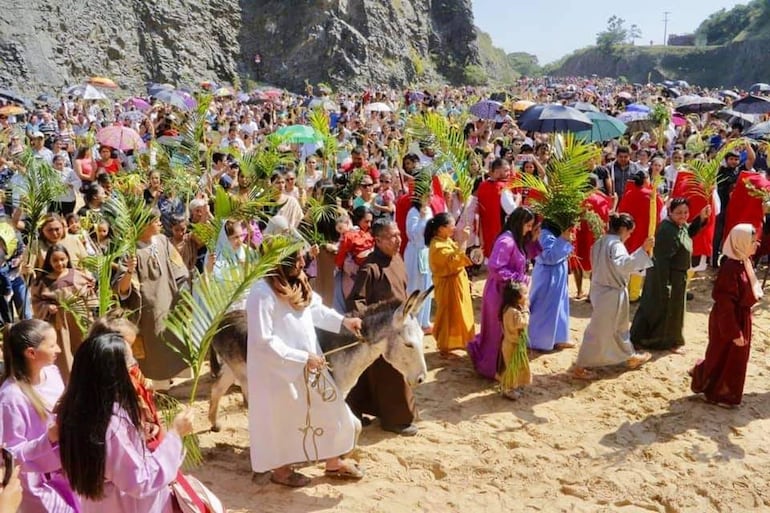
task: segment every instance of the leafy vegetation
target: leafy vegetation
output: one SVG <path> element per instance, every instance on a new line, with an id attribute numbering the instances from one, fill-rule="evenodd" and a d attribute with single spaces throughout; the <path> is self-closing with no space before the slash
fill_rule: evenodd
<path id="1" fill-rule="evenodd" d="M 606 29 L 597 34 L 596 42 L 597 46 L 603 49 L 608 50 L 622 44 L 634 44 L 634 40 L 641 38 L 641 31 L 638 26 L 634 24 L 626 27 L 626 21 L 616 15 L 612 15 L 608 20 Z"/>
<path id="2" fill-rule="evenodd" d="M 753 0 L 747 4 L 740 4 L 728 10 L 724 8 L 712 14 L 700 24 L 695 33 L 696 41 L 709 45 L 723 45 L 750 38 L 768 37 L 767 26 L 770 16 L 770 3 L 766 0 Z"/>

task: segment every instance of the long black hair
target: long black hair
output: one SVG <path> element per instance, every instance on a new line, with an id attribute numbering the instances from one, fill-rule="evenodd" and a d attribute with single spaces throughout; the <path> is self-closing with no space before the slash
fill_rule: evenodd
<path id="1" fill-rule="evenodd" d="M 635 221 L 631 215 L 627 213 L 616 213 L 611 215 L 609 219 L 609 233 L 613 234 L 617 234 L 621 228 L 625 228 L 629 230 L 633 229 L 635 225 Z"/>
<path id="2" fill-rule="evenodd" d="M 106 455 L 106 433 L 116 406 L 126 411 L 135 429 L 140 430 L 140 411 L 137 396 L 131 381 L 126 363 L 126 342 L 120 334 L 108 333 L 86 339 L 75 355 L 69 383 L 56 409 L 59 428 L 59 439 L 62 468 L 74 491 L 84 497 L 95 500 L 102 498 L 104 494 Z"/>
<path id="3" fill-rule="evenodd" d="M 53 272 L 53 269 L 51 261 L 54 253 L 59 252 L 64 253 L 67 257 L 67 268 L 72 268 L 72 263 L 71 258 L 68 251 L 64 245 L 58 243 L 49 247 L 48 251 L 46 253 L 42 269 L 47 273 Z"/>
<path id="4" fill-rule="evenodd" d="M 535 220 L 535 215 L 528 207 L 517 207 L 506 219 L 502 232 L 509 232 L 511 233 L 518 248 L 525 253 L 525 245 L 532 240 L 532 233 L 531 231 L 523 235 L 524 226 L 528 223 Z"/>
<path id="5" fill-rule="evenodd" d="M 453 219 L 451 215 L 447 213 L 439 213 L 427 222 L 424 234 L 425 245 L 429 246 L 432 240 L 437 234 L 439 228 L 449 225 Z"/>
<path id="6" fill-rule="evenodd" d="M 44 420 L 48 418 L 48 409 L 54 405 L 46 405 L 43 399 L 32 386 L 25 355 L 28 348 L 37 349 L 43 341 L 45 337 L 54 328 L 48 323 L 39 319 L 27 319 L 12 325 L 6 325 L 3 329 L 3 355 L 4 369 L 0 384 L 13 379 L 21 391 L 28 399 L 39 416 Z"/>

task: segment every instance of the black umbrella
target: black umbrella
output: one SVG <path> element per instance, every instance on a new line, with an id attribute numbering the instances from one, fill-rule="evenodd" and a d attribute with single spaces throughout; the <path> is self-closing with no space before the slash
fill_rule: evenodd
<path id="1" fill-rule="evenodd" d="M 505 103 L 510 97 L 509 93 L 503 92 L 495 92 L 490 95 L 489 99 L 493 101 L 496 101 L 501 103 Z"/>
<path id="2" fill-rule="evenodd" d="M 754 115 L 742 113 L 731 109 L 724 109 L 713 114 L 718 118 L 728 122 L 731 125 L 738 123 L 745 129 L 755 124 L 756 122 L 756 116 Z"/>
<path id="3" fill-rule="evenodd" d="M 743 132 L 743 136 L 748 137 L 754 139 L 768 139 L 770 136 L 770 120 L 765 122 L 759 123 L 751 127 L 747 130 Z"/>
<path id="4" fill-rule="evenodd" d="M 728 97 L 733 99 L 737 99 L 740 98 L 740 95 L 734 91 L 730 90 L 722 90 L 717 94 L 722 97 Z"/>
<path id="5" fill-rule="evenodd" d="M 749 88 L 749 92 L 754 93 L 770 92 L 770 84 L 764 83 L 757 83 L 753 85 Z"/>
<path id="6" fill-rule="evenodd" d="M 523 122 L 520 117 L 519 126 L 524 130 L 544 133 L 553 132 L 574 132 L 588 130 L 592 128 L 593 124 L 589 118 L 583 113 L 573 108 L 556 104 L 543 105 L 538 114 L 534 112 L 528 116 L 527 115 L 531 110 L 540 106 L 534 106 L 523 113 L 522 118 L 526 117 Z"/>
<path id="7" fill-rule="evenodd" d="M 723 102 L 715 98 L 692 95 L 678 97 L 674 103 L 675 110 L 684 114 L 709 112 L 721 109 L 726 105 Z"/>
<path id="8" fill-rule="evenodd" d="M 25 98 L 18 94 L 10 90 L 6 89 L 0 89 L 0 98 L 16 103 L 20 104 L 26 107 L 30 110 L 34 109 L 34 105 L 29 99 Z"/>
<path id="9" fill-rule="evenodd" d="M 681 92 L 678 88 L 672 87 L 665 87 L 662 92 L 666 97 L 673 98 L 677 98 L 681 96 Z"/>
<path id="10" fill-rule="evenodd" d="M 732 103 L 732 109 L 738 112 L 749 114 L 761 114 L 770 113 L 770 100 L 765 98 L 753 95 L 749 95 Z"/>

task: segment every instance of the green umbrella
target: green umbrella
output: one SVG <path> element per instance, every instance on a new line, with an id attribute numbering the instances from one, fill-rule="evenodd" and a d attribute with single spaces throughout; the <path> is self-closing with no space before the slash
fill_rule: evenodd
<path id="1" fill-rule="evenodd" d="M 621 136 L 627 131 L 627 125 L 621 121 L 604 113 L 598 112 L 585 112 L 584 114 L 592 121 L 592 127 L 590 130 L 580 131 L 575 134 L 577 138 L 591 142 L 598 142 L 610 140 Z"/>
<path id="2" fill-rule="evenodd" d="M 282 137 L 286 138 L 287 142 L 299 144 L 306 143 L 316 143 L 322 141 L 322 136 L 313 127 L 306 125 L 292 125 L 288 126 L 282 127 L 276 131 L 276 134 Z"/>

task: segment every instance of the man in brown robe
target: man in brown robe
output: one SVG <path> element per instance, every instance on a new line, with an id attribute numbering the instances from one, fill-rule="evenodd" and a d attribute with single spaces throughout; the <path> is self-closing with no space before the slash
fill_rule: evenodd
<path id="1" fill-rule="evenodd" d="M 419 430 L 413 423 L 416 415 L 415 399 L 403 375 L 380 356 L 361 376 L 347 398 L 347 402 L 354 414 L 361 418 L 363 414 L 379 417 L 382 429 L 406 436 L 414 436 Z M 371 229 L 375 242 L 375 249 L 359 269 L 354 286 L 347 299 L 347 311 L 360 313 L 369 305 L 396 298 L 403 301 L 407 299 L 406 287 L 407 277 L 405 265 L 399 253 L 401 241 L 399 228 L 393 220 L 381 219 L 375 222 Z"/>

